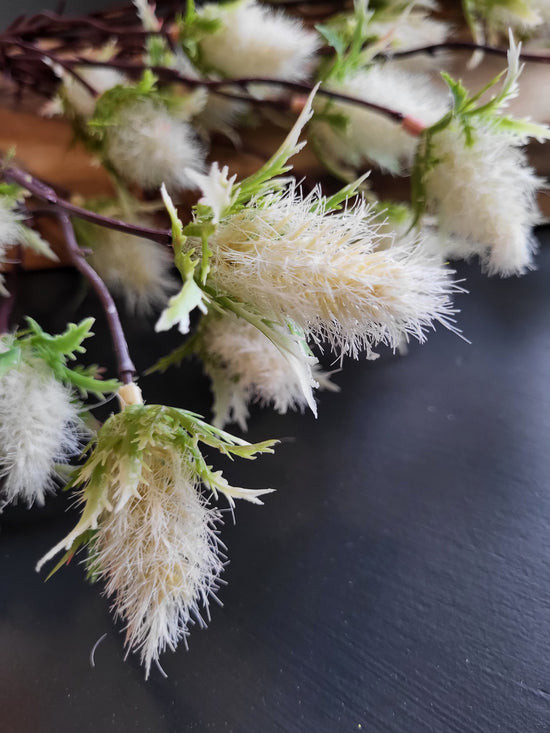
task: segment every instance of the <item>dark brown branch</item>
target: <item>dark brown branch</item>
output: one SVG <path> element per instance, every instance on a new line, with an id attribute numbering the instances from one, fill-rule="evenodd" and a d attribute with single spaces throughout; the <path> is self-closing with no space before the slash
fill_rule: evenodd
<path id="1" fill-rule="evenodd" d="M 136 74 L 140 74 L 149 69 L 162 81 L 170 83 L 180 83 L 192 88 L 206 88 L 215 92 L 226 87 L 237 87 L 247 91 L 249 86 L 256 85 L 278 87 L 301 94 L 310 94 L 313 90 L 315 85 L 309 83 L 291 82 L 286 80 L 260 77 L 251 77 L 232 79 L 200 79 L 188 77 L 173 69 L 161 66 L 150 66 L 132 61 L 116 60 L 105 62 L 83 58 L 78 58 L 67 62 L 75 66 L 109 67 Z M 373 110 L 399 123 L 406 119 L 406 115 L 398 111 L 364 100 L 320 87 L 316 94 L 339 101 Z M 247 101 L 261 104 L 263 100 L 251 98 Z M 269 104 L 273 104 L 273 100 L 268 100 Z"/>
<path id="2" fill-rule="evenodd" d="M 131 383 L 136 372 L 135 367 L 131 359 L 128 346 L 116 306 L 112 297 L 104 282 L 86 260 L 77 242 L 71 220 L 67 214 L 59 211 L 49 212 L 58 219 L 63 229 L 67 255 L 73 265 L 88 281 L 95 291 L 105 313 L 114 348 L 118 374 L 121 381 L 125 384 Z"/>
<path id="3" fill-rule="evenodd" d="M 489 55 L 494 55 L 503 57 L 507 57 L 508 49 L 469 42 L 444 42 L 400 51 L 388 52 L 384 52 L 378 55 L 377 58 L 398 59 L 422 54 L 433 55 L 441 51 L 458 50 L 462 50 L 473 52 L 480 51 Z M 547 64 L 550 63 L 550 55 L 546 55 L 530 53 L 521 53 L 519 59 L 526 62 L 541 63 Z"/>
<path id="4" fill-rule="evenodd" d="M 26 189 L 39 200 L 48 204 L 56 206 L 66 213 L 90 222 L 94 224 L 112 229 L 131 235 L 149 239 L 163 245 L 171 245 L 172 239 L 170 231 L 166 230 L 140 226 L 109 217 L 104 216 L 73 204 L 59 196 L 54 189 L 30 174 L 18 168 L 10 166 L 3 169 L 2 176 L 5 181 L 15 183 Z"/>

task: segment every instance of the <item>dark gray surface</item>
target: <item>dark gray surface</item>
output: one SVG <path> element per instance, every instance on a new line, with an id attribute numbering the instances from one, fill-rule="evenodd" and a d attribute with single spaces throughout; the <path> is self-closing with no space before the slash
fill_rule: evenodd
<path id="1" fill-rule="evenodd" d="M 322 731 L 526 733 L 550 730 L 550 397 L 548 387 L 550 368 L 550 236 L 546 231 L 537 271 L 521 279 L 485 280 L 475 266 L 459 268 L 471 293 L 460 298 L 460 324 L 471 345 L 441 330 L 423 346 L 413 346 L 405 359 L 385 354 L 375 363 L 348 363 L 337 379 L 343 392 L 320 397 L 320 417 L 257 413 L 251 423 L 251 438 L 287 437 L 274 456 L 232 466 L 229 474 L 244 485 L 279 487 L 263 507 L 238 505 L 236 527 L 229 523 L 222 532 L 231 560 L 220 596 L 224 608 L 214 607 L 209 630 L 192 632 L 189 649 L 162 657 L 167 681 L 154 669 L 148 683 L 134 658 L 123 661 L 122 638 L 112 626 L 106 603 L 74 563 L 46 584 L 33 571 L 34 562 L 75 520 L 68 516 L 5 525 L 0 536 L 0 714 L 1 730 L 16 733 L 91 731 Z M 207 386 L 194 368 L 143 381 L 149 401 L 168 399 L 177 391 L 187 406 L 205 411 L 208 404 Z M 64 272 L 29 276 L 26 287 L 32 311 L 48 297 L 61 298 L 71 279 Z M 158 336 L 141 337 L 139 323 L 130 328 L 140 368 L 150 363 Z M 106 632 L 108 637 L 97 647 L 94 669 L 88 659 L 94 642 Z M 108 347 L 98 322 L 99 351 Z M 90 311 L 84 302 L 76 316 Z"/>

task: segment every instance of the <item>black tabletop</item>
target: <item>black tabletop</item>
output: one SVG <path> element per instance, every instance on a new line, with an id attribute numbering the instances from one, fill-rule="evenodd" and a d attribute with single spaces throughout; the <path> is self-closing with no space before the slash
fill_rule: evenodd
<path id="1" fill-rule="evenodd" d="M 550 393 L 548 387 L 550 372 L 550 230 L 542 230 L 537 270 L 522 278 L 486 279 L 474 264 L 457 268 L 470 293 L 459 297 L 459 323 L 468 342 L 440 329 L 425 345 L 413 345 L 405 358 L 384 352 L 377 362 L 346 362 L 337 379 L 342 393 L 320 395 L 319 417 L 253 412 L 250 438 L 281 437 L 276 455 L 229 466 L 229 476 L 243 485 L 278 487 L 262 507 L 238 505 L 235 526 L 229 517 L 222 534 L 230 559 L 220 597 L 223 607 L 213 607 L 209 629 L 192 631 L 188 647 L 161 657 L 167 680 L 154 668 L 147 683 L 135 658 L 124 659 L 121 633 L 113 625 L 99 587 L 87 585 L 77 561 L 47 582 L 32 569 L 36 561 L 74 522 L 74 515 L 60 510 L 60 501 L 28 517 L 9 510 L 1 519 L 0 546 L 0 718 L 2 730 L 23 733 L 39 731 L 266 731 L 517 732 L 550 731 Z M 196 364 L 142 381 L 149 402 L 178 399 L 185 406 L 205 412 L 209 406 L 208 386 Z M 38 317 L 74 290 L 74 274 L 61 271 L 27 275 L 20 286 L 25 308 Z M 126 319 L 139 369 L 177 337 L 151 334 L 144 324 Z M 109 346 L 99 312 L 92 357 L 106 360 Z M 72 304 L 74 318 L 97 310 L 91 296 Z M 55 316 L 51 327 L 62 326 L 67 313 Z M 89 659 L 93 645 L 106 634 L 95 650 L 95 668 Z"/>

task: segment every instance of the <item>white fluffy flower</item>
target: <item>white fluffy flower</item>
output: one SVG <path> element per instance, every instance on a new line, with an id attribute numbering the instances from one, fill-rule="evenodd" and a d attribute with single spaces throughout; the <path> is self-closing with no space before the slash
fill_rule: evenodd
<path id="1" fill-rule="evenodd" d="M 201 606 L 207 610 L 209 600 L 216 592 L 223 563 L 215 528 L 220 514 L 207 506 L 195 483 L 195 478 L 181 455 L 159 448 L 151 448 L 144 462 L 147 468 L 133 495 L 125 505 L 103 515 L 99 522 L 89 561 L 92 572 L 105 581 L 106 595 L 112 599 L 114 612 L 125 624 L 127 649 L 139 652 L 147 675 L 152 664 L 167 647 L 174 651 L 180 639 L 188 637 L 190 623 L 197 622 L 202 625 Z"/>
<path id="2" fill-rule="evenodd" d="M 197 109 L 192 121 L 194 129 L 203 137 L 208 138 L 212 133 L 217 132 L 223 134 L 236 144 L 240 137 L 235 128 L 238 122 L 250 108 L 250 103 L 229 98 L 204 89 L 204 103 L 201 109 Z M 188 58 L 182 52 L 174 56 L 173 63 L 174 68 L 185 76 L 194 79 L 198 79 L 202 77 Z"/>
<path id="3" fill-rule="evenodd" d="M 311 132 L 318 154 L 329 166 L 354 172 L 363 169 L 366 164 L 373 164 L 393 173 L 402 173 L 410 167 L 416 150 L 417 139 L 406 131 L 402 126 L 384 115 L 357 105 L 342 103 L 335 100 L 328 102 L 319 98 L 315 102 L 316 113 L 311 124 Z M 435 88 L 427 76 L 405 72 L 390 64 L 379 64 L 368 69 L 358 71 L 343 80 L 331 79 L 325 86 L 330 90 L 383 106 L 402 113 L 415 119 L 422 125 L 431 126 L 448 111 L 449 103 L 448 97 Z M 348 119 L 344 129 L 323 118 L 324 112 L 328 115 L 343 115 Z"/>
<path id="4" fill-rule="evenodd" d="M 170 253 L 154 242 L 149 240 L 102 227 L 96 227 L 92 225 L 86 230 L 95 233 L 93 239 L 87 238 L 85 243 L 93 248 L 89 261 L 113 293 L 122 295 L 130 312 L 146 315 L 167 303 L 168 297 L 178 286 L 171 272 L 173 259 Z"/>
<path id="5" fill-rule="evenodd" d="M 452 311 L 449 296 L 453 289 L 446 272 L 419 248 L 375 251 L 379 238 L 364 202 L 330 215 L 324 215 L 317 191 L 302 200 L 293 185 L 284 194 L 274 193 L 223 219 L 209 239 L 209 246 L 212 251 L 210 282 L 220 291 L 250 304 L 276 322 L 292 321 L 317 341 L 327 340 L 337 352 L 355 355 L 364 348 L 370 356 L 373 343 L 384 342 L 395 348 L 408 333 L 423 341 L 425 328 L 437 321 L 447 324 Z"/>
<path id="6" fill-rule="evenodd" d="M 251 0 L 239 0 L 226 6 L 206 5 L 199 14 L 220 20 L 220 27 L 203 39 L 200 44 L 201 53 L 206 64 L 228 77 L 265 77 L 296 81 L 306 78 L 310 72 L 314 56 L 320 44 L 318 35 L 305 29 L 299 21 Z"/>
<path id="7" fill-rule="evenodd" d="M 404 12 L 397 18 L 391 20 L 373 21 L 368 27 L 378 36 L 387 38 L 387 49 L 390 53 L 420 48 L 444 43 L 450 34 L 451 30 L 449 24 L 443 21 L 432 18 L 425 11 L 416 11 Z M 422 54 L 404 58 L 398 61 L 400 68 L 416 72 L 440 70 L 445 56 L 439 53 L 434 55 Z"/>
<path id="8" fill-rule="evenodd" d="M 71 113 L 86 120 L 93 116 L 96 104 L 96 97 L 76 78 L 68 72 L 63 72 L 62 84 L 59 92 L 63 105 Z M 115 69 L 106 67 L 76 67 L 74 71 L 100 95 L 112 88 L 125 83 L 125 76 Z"/>
<path id="9" fill-rule="evenodd" d="M 191 127 L 185 122 L 173 116 L 165 106 L 149 98 L 126 105 L 120 109 L 112 125 L 107 128 L 105 136 L 105 152 L 110 162 L 123 178 L 146 189 L 159 188 L 163 182 L 169 190 L 177 190 L 191 187 L 192 183 L 185 171 L 189 168 L 202 171 L 204 167 L 204 151 L 195 136 Z"/>
<path id="10" fill-rule="evenodd" d="M 249 415 L 247 405 L 253 401 L 263 406 L 271 405 L 280 414 L 284 414 L 289 410 L 304 410 L 308 404 L 302 385 L 287 359 L 265 335 L 252 325 L 244 320 L 229 313 L 221 317 L 215 316 L 205 319 L 201 328 L 201 345 L 200 352 L 206 373 L 210 376 L 215 397 L 214 406 L 214 424 L 221 427 L 229 422 L 237 422 L 242 430 L 246 430 L 246 422 Z M 336 386 L 330 382 L 330 375 L 321 371 L 316 359 L 303 351 L 304 368 L 311 374 L 311 381 L 321 387 L 336 390 Z"/>
<path id="11" fill-rule="evenodd" d="M 17 244 L 20 240 L 21 226 L 18 218 L 16 214 L 13 210 L 13 200 L 0 196 L 0 265 L 5 259 L 7 248 L 11 245 Z M 0 296 L 5 296 L 9 294 L 5 288 L 2 272 L 0 273 Z"/>
<path id="12" fill-rule="evenodd" d="M 8 370 L 0 379 L 0 475 L 3 479 L 2 503 L 24 501 L 30 506 L 34 503 L 43 504 L 46 493 L 54 487 L 55 464 L 65 463 L 78 451 L 83 429 L 77 405 L 73 401 L 70 390 L 55 379 L 46 366 L 37 360 L 31 364 L 24 362 Z"/>
<path id="13" fill-rule="evenodd" d="M 435 214 L 443 235 L 451 236 L 446 252 L 447 256 L 465 258 L 478 254 L 487 273 L 505 276 L 522 273 L 532 266 L 532 254 L 536 243 L 531 232 L 538 219 L 535 195 L 542 182 L 527 164 L 525 153 L 518 146 L 518 138 L 510 133 L 497 130 L 489 121 L 473 126 L 471 144 L 467 143 L 462 127 L 457 123 L 453 123 L 433 137 L 432 155 L 438 163 L 427 172 L 425 179 L 428 210 Z"/>

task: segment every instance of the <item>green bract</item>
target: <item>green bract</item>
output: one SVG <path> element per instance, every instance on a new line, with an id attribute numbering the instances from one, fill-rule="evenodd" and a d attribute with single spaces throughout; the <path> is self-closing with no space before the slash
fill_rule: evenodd
<path id="1" fill-rule="evenodd" d="M 215 471 L 207 462 L 200 448 L 201 443 L 218 451 L 225 456 L 252 459 L 259 453 L 273 453 L 274 440 L 251 444 L 205 422 L 199 415 L 182 409 L 160 405 L 129 405 L 121 412 L 111 416 L 99 430 L 88 459 L 75 473 L 67 488 L 81 487 L 81 502 L 84 506 L 80 520 L 71 532 L 41 559 L 37 569 L 63 549 L 67 552 L 58 567 L 82 545 L 91 539 L 104 512 L 121 511 L 131 498 L 144 499 L 148 483 L 155 480 L 149 474 L 149 462 L 164 455 L 167 461 L 173 456 L 178 456 L 187 463 L 192 473 L 216 498 L 222 492 L 232 506 L 235 499 L 244 499 L 257 504 L 262 503 L 258 497 L 273 490 L 270 489 L 252 490 L 231 486 L 220 471 Z"/>
<path id="2" fill-rule="evenodd" d="M 89 394 L 97 396 L 115 392 L 121 384 L 116 380 L 101 380 L 97 378 L 98 370 L 96 366 L 84 367 L 80 366 L 68 367 L 67 362 L 76 360 L 76 354 L 83 354 L 86 350 L 81 343 L 87 338 L 93 335 L 91 328 L 94 322 L 93 318 L 86 319 L 77 324 L 69 324 L 65 332 L 55 336 L 46 333 L 33 318 L 27 317 L 28 328 L 19 332 L 5 342 L 7 350 L 0 354 L 0 376 L 23 360 L 31 362 L 35 359 L 39 359 L 48 365 L 56 379 L 77 389 L 83 397 Z"/>

